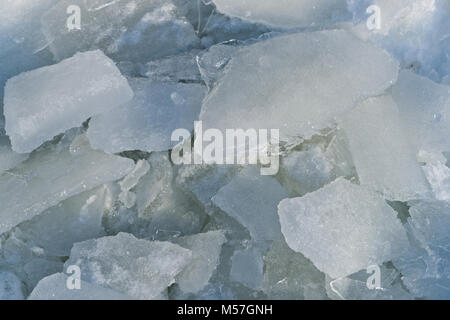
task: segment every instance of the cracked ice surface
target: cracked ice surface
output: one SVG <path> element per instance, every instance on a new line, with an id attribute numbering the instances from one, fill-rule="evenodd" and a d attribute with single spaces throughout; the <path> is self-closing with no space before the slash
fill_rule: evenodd
<path id="1" fill-rule="evenodd" d="M 0 299 L 263 299 L 450 299 L 450 139 L 450 1 L 441 0 L 1 0 L 0 23 Z M 217 135 L 208 140 L 208 128 L 226 135 L 226 129 L 279 129 L 280 149 L 273 155 L 280 167 L 269 175 L 260 175 L 265 163 L 180 163 L 172 157 L 183 147 L 183 155 L 198 154 L 192 144 L 201 141 L 208 147 L 224 144 L 224 151 L 234 151 L 235 145 Z M 372 4 L 381 10 L 380 28 L 370 28 L 371 14 L 366 11 Z M 80 7 L 79 27 L 69 28 L 67 22 L 77 22 L 78 16 L 67 11 L 69 5 Z M 175 129 L 183 129 L 185 141 L 171 141 Z M 80 289 L 71 290 L 79 269 Z M 195 130 L 194 121 L 202 120 L 202 130 Z M 369 280 L 379 280 L 379 289 L 371 287 Z"/>

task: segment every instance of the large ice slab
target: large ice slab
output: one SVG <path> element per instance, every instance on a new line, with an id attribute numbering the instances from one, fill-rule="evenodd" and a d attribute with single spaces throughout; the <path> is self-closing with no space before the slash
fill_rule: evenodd
<path id="1" fill-rule="evenodd" d="M 291 34 L 268 39 L 240 49 L 229 62 L 218 84 L 205 99 L 200 117 L 203 122 L 203 129 L 216 128 L 225 132 L 226 128 L 280 129 L 280 139 L 284 140 L 290 137 L 301 135 L 307 137 L 319 132 L 323 128 L 330 125 L 334 117 L 354 107 L 356 103 L 369 96 L 380 94 L 397 79 L 398 63 L 385 52 L 356 38 L 347 32 L 338 30 Z"/>
<path id="2" fill-rule="evenodd" d="M 168 83 L 156 82 L 140 79 L 130 79 L 130 84 L 135 94 L 134 99 L 123 105 L 110 111 L 93 117 L 90 122 L 87 134 L 93 147 L 113 153 L 129 150 L 160 151 L 171 149 L 179 141 L 171 142 L 171 136 L 173 131 L 179 128 L 184 128 L 192 131 L 194 127 L 194 120 L 198 119 L 201 107 L 201 103 L 207 88 L 199 84 Z"/>
<path id="3" fill-rule="evenodd" d="M 23 234 L 23 239 L 30 241 L 36 246 L 42 248 L 47 255 L 65 257 L 70 255 L 70 250 L 74 243 L 90 239 L 104 236 L 105 232 L 102 226 L 102 218 L 105 208 L 106 188 L 103 186 L 96 189 L 79 194 L 68 199 L 50 208 L 34 218 L 19 225 L 19 227 Z"/>
<path id="4" fill-rule="evenodd" d="M 68 277 L 65 273 L 56 273 L 42 279 L 33 290 L 28 298 L 30 300 L 127 300 L 132 299 L 131 297 L 107 288 L 81 280 L 79 289 L 68 289 L 67 285 Z"/>
<path id="5" fill-rule="evenodd" d="M 30 152 L 46 141 L 71 128 L 80 126 L 83 121 L 96 114 L 110 110 L 115 107 L 132 99 L 133 93 L 126 79 L 122 76 L 112 60 L 108 58 L 100 51 L 91 51 L 93 52 L 80 53 L 55 65 L 50 66 L 23 73 L 8 80 L 5 89 L 4 112 L 6 133 L 10 137 L 13 150 L 20 153 Z"/>
<path id="6" fill-rule="evenodd" d="M 244 169 L 226 185 L 219 190 L 212 200 L 215 205 L 235 219 L 249 230 L 251 237 L 256 240 L 274 240 L 281 237 L 280 230 L 280 226 L 276 212 L 277 203 L 288 196 L 287 191 L 273 177 L 260 175 L 257 167 L 249 166 Z"/>
<path id="7" fill-rule="evenodd" d="M 14 169 L 3 173 L 0 177 L 0 202 L 2 206 L 0 210 L 0 234 L 22 222 L 30 219 L 47 209 L 72 196 L 125 176 L 133 167 L 133 161 L 128 159 L 103 153 L 91 149 L 84 135 L 76 137 L 70 146 L 58 145 L 32 154 L 29 159 Z"/>
<path id="8" fill-rule="evenodd" d="M 438 84 L 426 78 L 405 70 L 400 72 L 398 80 L 392 89 L 392 96 L 398 106 L 401 116 L 405 119 L 410 139 L 416 148 L 429 151 L 450 151 L 450 140 L 446 137 L 450 136 L 450 86 Z"/>
<path id="9" fill-rule="evenodd" d="M 278 209 L 282 231 L 287 243 L 293 250 L 301 253 L 311 260 L 318 269 L 326 273 L 333 278 L 338 278 L 351 274 L 375 264 L 380 264 L 401 254 L 409 246 L 405 231 L 394 210 L 377 194 L 342 178 L 339 178 L 330 184 L 314 192 L 299 198 L 286 199 L 280 202 Z"/>
<path id="10" fill-rule="evenodd" d="M 238 0 L 213 0 L 219 11 L 232 16 L 236 16 L 247 20 L 270 24 L 275 26 L 286 27 L 299 27 L 329 25 L 339 16 L 344 17 L 347 9 L 345 0 L 318 0 L 314 1 L 304 0 L 248 0 L 244 1 Z"/>
<path id="11" fill-rule="evenodd" d="M 196 293 L 203 289 L 208 283 L 219 262 L 220 255 L 222 246 L 226 240 L 225 235 L 223 231 L 212 231 L 195 235 L 178 238 L 172 241 L 175 243 L 183 247 L 192 251 L 192 260 L 177 277 L 176 281 L 182 291 L 187 292 Z"/>
<path id="12" fill-rule="evenodd" d="M 388 199 L 404 201 L 422 197 L 429 192 L 428 184 L 417 160 L 415 151 L 409 141 L 409 137 L 397 107 L 391 96 L 381 96 L 368 99 L 344 116 L 341 125 L 347 136 L 356 170 L 361 184 L 381 193 Z"/>
<path id="13" fill-rule="evenodd" d="M 42 17 L 42 29 L 49 44 L 50 49 L 57 61 L 72 56 L 75 52 L 96 49 L 101 49 L 109 55 L 121 60 L 138 60 L 145 63 L 151 59 L 178 53 L 198 46 L 200 42 L 191 24 L 183 17 L 178 14 L 176 6 L 169 0 L 122 0 L 118 1 L 102 0 L 89 1 L 81 0 L 61 0 Z M 81 17 L 80 29 L 70 29 L 66 27 L 68 17 L 67 8 L 72 5 L 79 6 Z"/>
<path id="14" fill-rule="evenodd" d="M 121 292 L 136 299 L 154 299 L 159 297 L 168 286 L 175 282 L 175 278 L 191 260 L 191 251 L 174 244 L 167 242 L 150 241 L 137 239 L 132 234 L 120 233 L 118 235 L 89 240 L 75 244 L 71 251 L 71 256 L 64 266 L 76 265 L 80 267 L 82 280 Z"/>

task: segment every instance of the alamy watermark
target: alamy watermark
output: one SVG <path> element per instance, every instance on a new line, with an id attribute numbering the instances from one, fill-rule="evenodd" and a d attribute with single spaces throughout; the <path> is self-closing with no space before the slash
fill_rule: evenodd
<path id="1" fill-rule="evenodd" d="M 279 129 L 225 129 L 225 132 L 218 129 L 212 128 L 203 131 L 203 125 L 202 121 L 195 121 L 194 126 L 195 138 L 192 149 L 191 132 L 186 129 L 176 129 L 172 134 L 170 139 L 174 142 L 179 142 L 176 147 L 172 150 L 171 157 L 172 162 L 177 165 L 186 164 L 261 164 L 260 171 L 262 175 L 274 175 L 278 173 L 279 167 Z"/>

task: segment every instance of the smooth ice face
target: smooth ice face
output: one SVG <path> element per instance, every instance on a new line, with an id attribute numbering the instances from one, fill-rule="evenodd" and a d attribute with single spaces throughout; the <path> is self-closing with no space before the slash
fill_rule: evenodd
<path id="1" fill-rule="evenodd" d="M 164 290 L 175 282 L 175 278 L 191 260 L 191 251 L 174 244 L 168 242 L 150 241 L 137 239 L 132 234 L 120 233 L 118 235 L 89 240 L 75 244 L 72 249 L 70 257 L 64 266 L 77 265 L 81 268 L 81 279 L 88 282 L 112 289 L 137 299 L 154 299 L 160 297 Z"/>
<path id="2" fill-rule="evenodd" d="M 10 142 L 7 136 L 3 136 L 2 137 L 0 133 L 0 174 L 5 171 L 11 169 L 15 167 L 27 159 L 29 155 L 27 154 L 23 154 L 17 153 L 12 150 Z"/>
<path id="3" fill-rule="evenodd" d="M 6 134 L 10 137 L 13 150 L 20 153 L 30 152 L 46 141 L 71 128 L 80 126 L 83 121 L 96 114 L 108 111 L 115 107 L 132 99 L 133 93 L 125 77 L 123 77 L 113 62 L 100 51 L 93 51 L 80 53 L 55 65 L 50 66 L 23 73 L 8 80 L 5 89 L 4 109 Z"/>
<path id="4" fill-rule="evenodd" d="M 309 137 L 330 124 L 335 116 L 352 108 L 359 101 L 369 96 L 380 94 L 397 79 L 398 63 L 385 52 L 356 38 L 345 31 L 334 30 L 306 33 L 299 33 L 272 38 L 240 49 L 228 64 L 219 82 L 204 101 L 200 118 L 203 122 L 203 129 L 216 128 L 224 131 L 228 128 L 279 129 L 281 141 L 299 135 Z"/>
<path id="5" fill-rule="evenodd" d="M 24 288 L 22 283 L 18 277 L 12 273 L 7 271 L 0 271 L 0 300 L 22 300 L 25 298 L 24 293 Z"/>
<path id="6" fill-rule="evenodd" d="M 192 26 L 182 16 L 178 16 L 176 6 L 169 0 L 122 0 L 118 1 L 102 0 L 89 1 L 83 0 L 61 0 L 42 17 L 42 29 L 56 61 L 70 57 L 76 52 L 97 49 L 101 49 L 109 55 L 123 61 L 135 61 L 146 62 L 153 58 L 176 54 L 187 49 L 198 46 L 200 42 Z M 81 18 L 80 30 L 74 29 L 70 30 L 67 26 L 67 20 L 69 16 L 66 12 L 70 5 L 76 5 L 80 7 Z"/>
<path id="7" fill-rule="evenodd" d="M 450 149 L 450 117 L 450 86 L 438 84 L 424 77 L 422 77 L 409 71 L 401 71 L 398 80 L 392 89 L 392 96 L 398 106 L 401 115 L 405 120 L 411 141 L 417 149 L 432 151 L 449 151 Z"/>
<path id="8" fill-rule="evenodd" d="M 260 290 L 262 286 L 263 276 L 263 263 L 261 249 L 252 247 L 243 250 L 239 250 L 235 251 L 232 257 L 232 264 L 230 272 L 230 280 L 232 281 L 241 283 L 251 289 L 256 290 Z"/>
<path id="9" fill-rule="evenodd" d="M 220 255 L 222 246 L 226 241 L 225 235 L 223 231 L 210 231 L 210 232 L 174 239 L 173 242 L 183 247 L 192 251 L 192 260 L 177 277 L 176 281 L 182 291 L 192 293 L 196 293 L 203 289 L 208 283 L 219 262 Z"/>
<path id="10" fill-rule="evenodd" d="M 213 203 L 218 207 L 236 220 L 249 230 L 252 239 L 257 240 L 274 240 L 281 237 L 280 231 L 280 227 L 276 213 L 276 207 L 280 200 L 288 197 L 287 191 L 273 177 L 260 175 L 258 168 L 250 166 L 245 168 L 225 186 L 221 188 L 218 192 L 212 199 Z"/>
<path id="11" fill-rule="evenodd" d="M 219 11 L 228 15 L 239 17 L 246 20 L 254 21 L 282 27 L 303 27 L 319 25 L 330 25 L 336 17 L 343 16 L 346 12 L 346 0 L 317 0 L 313 1 L 305 0 L 248 0 L 244 1 L 238 0 L 213 0 Z"/>
<path id="12" fill-rule="evenodd" d="M 132 170 L 133 166 L 132 160 L 92 150 L 84 135 L 76 137 L 70 146 L 55 146 L 49 149 L 44 149 L 35 153 L 27 160 L 14 169 L 0 175 L 0 202 L 2 206 L 0 210 L 0 234 L 9 230 L 18 224 L 32 218 L 47 209 L 72 196 L 99 186 L 105 183 L 119 179 Z"/>
<path id="13" fill-rule="evenodd" d="M 358 185 L 353 184 L 343 178 L 339 178 L 330 184 L 316 191 L 299 198 L 286 199 L 280 202 L 278 209 L 282 232 L 290 248 L 301 253 L 311 260 L 318 269 L 326 273 L 333 278 L 339 278 L 356 272 L 372 265 L 377 265 L 390 260 L 402 253 L 408 245 L 405 230 L 396 216 L 396 212 L 378 195 Z"/>
<path id="14" fill-rule="evenodd" d="M 353 160 L 361 184 L 381 193 L 386 199 L 404 201 L 422 197 L 429 193 L 429 187 L 415 154 L 414 149 L 410 144 L 405 126 L 396 105 L 390 96 L 382 96 L 368 99 L 344 116 L 341 125 L 348 139 Z"/>
<path id="15" fill-rule="evenodd" d="M 289 300 L 296 299 L 325 299 L 326 295 L 324 286 L 325 282 L 325 275 L 317 269 L 312 263 L 301 254 L 290 249 L 283 239 L 273 242 L 269 250 L 264 256 L 264 269 L 263 290 L 270 299 L 285 299 Z"/>
<path id="16" fill-rule="evenodd" d="M 117 108 L 93 117 L 90 122 L 87 134 L 94 148 L 101 149 L 111 153 L 115 153 L 129 150 L 156 151 L 168 150 L 180 142 L 171 140 L 172 131 L 181 128 L 191 131 L 194 127 L 194 120 L 198 119 L 202 100 L 206 91 L 205 87 L 199 84 L 165 83 L 139 79 L 130 79 L 130 84 L 134 91 L 135 95 L 131 101 Z"/>
<path id="17" fill-rule="evenodd" d="M 70 251 L 74 243 L 90 239 L 104 236 L 105 232 L 102 226 L 102 217 L 105 210 L 105 206 L 106 188 L 103 186 L 94 190 L 81 193 L 61 202 L 57 205 L 43 212 L 38 216 L 29 221 L 22 223 L 19 227 L 23 234 L 23 238 L 43 249 L 47 255 L 66 257 L 70 255 Z"/>
<path id="18" fill-rule="evenodd" d="M 52 275 L 51 275 L 44 278 L 39 282 L 33 290 L 28 298 L 30 300 L 130 300 L 132 298 L 124 294 L 104 287 L 81 280 L 80 285 L 80 289 L 68 289 L 67 284 L 68 280 L 71 281 L 65 273 L 57 273 Z"/>

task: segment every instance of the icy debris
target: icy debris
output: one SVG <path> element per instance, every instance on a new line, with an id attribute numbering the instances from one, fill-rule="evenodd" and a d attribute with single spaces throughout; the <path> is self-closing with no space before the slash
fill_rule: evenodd
<path id="1" fill-rule="evenodd" d="M 187 293 L 197 293 L 205 287 L 208 283 L 219 262 L 222 245 L 227 241 L 223 231 L 210 231 L 210 232 L 178 238 L 173 240 L 172 242 L 192 251 L 192 259 L 191 261 L 176 278 L 176 282 L 179 286 L 181 290 Z"/>
<path id="2" fill-rule="evenodd" d="M 354 23 L 360 23 L 356 28 L 360 29 L 362 37 L 366 38 L 379 47 L 384 48 L 395 56 L 401 63 L 403 67 L 414 67 L 419 73 L 437 81 L 443 80 L 450 73 L 450 58 L 448 54 L 450 47 L 449 31 L 450 27 L 450 3 L 446 0 L 400 0 L 396 1 L 386 0 L 378 0 L 364 1 L 352 0 L 347 2 L 353 4 L 348 8 L 354 13 Z M 365 10 L 372 4 L 378 6 L 381 16 L 380 29 L 369 30 L 366 26 L 369 15 Z"/>
<path id="3" fill-rule="evenodd" d="M 0 202 L 3 206 L 0 210 L 0 234 L 22 222 L 30 219 L 62 201 L 83 191 L 87 191 L 107 182 L 120 179 L 133 169 L 133 164 L 132 160 L 106 154 L 91 149 L 86 139 L 83 135 L 76 138 L 69 147 L 58 148 L 58 146 L 33 153 L 30 158 L 11 171 L 7 171 L 0 176 Z"/>
<path id="4" fill-rule="evenodd" d="M 282 158 L 280 169 L 280 177 L 284 186 L 292 193 L 298 195 L 302 195 L 316 190 L 332 181 L 337 177 L 334 171 L 334 167 L 332 163 L 325 153 L 324 146 L 319 144 L 305 150 L 298 151 L 294 150 Z"/>
<path id="5" fill-rule="evenodd" d="M 363 270 L 355 274 L 348 277 L 339 278 L 334 280 L 327 277 L 326 282 L 327 295 L 332 299 L 337 300 L 408 300 L 413 298 L 403 287 L 400 278 L 400 273 L 395 269 L 386 267 L 385 265 L 379 266 L 380 276 L 380 288 L 369 288 L 367 282 L 371 280 L 372 273 L 368 273 L 367 270 Z"/>
<path id="6" fill-rule="evenodd" d="M 280 140 L 301 135 L 307 138 L 330 125 L 334 117 L 350 109 L 359 101 L 369 96 L 380 94 L 397 79 L 398 63 L 382 50 L 359 40 L 347 32 L 338 30 L 291 34 L 268 39 L 240 49 L 228 64 L 227 68 L 218 85 L 205 99 L 200 117 L 204 129 L 216 128 L 224 131 L 226 128 L 259 129 L 275 128 L 280 129 Z"/>
<path id="7" fill-rule="evenodd" d="M 259 290 L 262 288 L 263 274 L 263 262 L 261 249 L 253 246 L 245 249 L 235 251 L 232 257 L 232 264 L 230 272 L 230 280 L 244 284 L 245 286 L 254 290 Z"/>
<path id="8" fill-rule="evenodd" d="M 200 42 L 193 28 L 182 16 L 178 16 L 176 8 L 171 0 L 123 0 L 119 1 L 101 0 L 95 1 L 73 0 L 64 0 L 59 2 L 42 17 L 42 29 L 49 43 L 50 49 L 57 61 L 72 56 L 75 52 L 96 49 L 102 49 L 107 54 L 119 60 L 138 60 L 145 63 L 151 59 L 174 54 L 199 46 Z M 69 30 L 66 26 L 67 15 L 66 10 L 69 5 L 78 5 L 81 10 L 81 21 L 80 30 Z"/>
<path id="9" fill-rule="evenodd" d="M 429 187 L 415 155 L 414 148 L 410 145 L 407 132 L 397 107 L 391 96 L 381 96 L 370 98 L 363 102 L 356 108 L 344 116 L 341 125 L 348 138 L 351 152 L 361 185 L 382 193 L 385 198 L 392 200 L 406 201 L 426 196 L 429 191 Z"/>
<path id="10" fill-rule="evenodd" d="M 314 1 L 302 0 L 286 0 L 282 1 L 272 0 L 248 0 L 244 1 L 238 0 L 213 0 L 220 12 L 247 20 L 259 22 L 281 27 L 301 27 L 329 25 L 337 18 L 343 18 L 347 16 L 346 0 L 318 0 Z"/>
<path id="11" fill-rule="evenodd" d="M 122 192 L 118 195 L 119 199 L 127 208 L 131 208 L 135 205 L 137 197 L 133 191 L 129 191 L 137 185 L 141 177 L 145 175 L 150 169 L 150 166 L 147 160 L 139 160 L 136 164 L 135 168 L 121 181 L 119 183 Z"/>
<path id="12" fill-rule="evenodd" d="M 200 50 L 194 50 L 191 52 L 185 53 L 168 57 L 153 60 L 147 63 L 143 69 L 142 74 L 154 81 L 171 81 L 187 83 L 201 83 L 202 80 L 199 69 L 197 65 L 197 55 Z"/>
<path id="13" fill-rule="evenodd" d="M 315 268 L 314 265 L 301 254 L 291 250 L 283 240 L 273 241 L 271 248 L 264 256 L 264 270 L 263 289 L 269 299 L 324 299 L 326 296 L 324 285 L 325 275 Z"/>
<path id="14" fill-rule="evenodd" d="M 218 207 L 236 220 L 249 230 L 252 239 L 257 240 L 274 240 L 281 237 L 280 230 L 280 226 L 276 212 L 278 203 L 283 199 L 288 197 L 288 193 L 278 182 L 274 177 L 260 175 L 259 168 L 252 166 L 247 166 L 237 176 L 232 179 L 230 183 L 220 189 L 216 195 L 212 198 L 213 203 Z"/>
<path id="15" fill-rule="evenodd" d="M 6 133 L 10 137 L 13 150 L 20 153 L 30 152 L 46 141 L 71 128 L 80 126 L 83 121 L 96 114 L 108 111 L 115 107 L 132 99 L 133 93 L 126 80 L 120 73 L 113 61 L 107 58 L 100 50 L 78 54 L 53 66 L 45 67 L 21 74 L 8 80 L 5 89 L 5 99 L 4 108 Z"/>
<path id="16" fill-rule="evenodd" d="M 437 151 L 450 151 L 450 141 L 448 138 L 450 135 L 450 86 L 444 85 L 440 85 L 428 79 L 415 74 L 410 71 L 401 71 L 398 80 L 392 89 L 392 94 L 393 98 L 397 104 L 401 115 L 405 120 L 411 141 L 418 150 Z"/>
<path id="17" fill-rule="evenodd" d="M 394 264 L 403 275 L 402 279 L 406 286 L 415 297 L 431 299 L 450 299 L 450 272 L 449 237 L 448 230 L 450 223 L 450 203 L 443 201 L 418 201 L 413 203 L 409 211 L 411 216 L 408 220 L 411 232 L 414 237 L 411 241 L 411 245 L 408 251 L 393 261 Z"/>
<path id="18" fill-rule="evenodd" d="M 211 198 L 224 186 L 230 182 L 233 177 L 240 171 L 241 166 L 226 165 L 228 166 L 209 164 L 204 164 L 196 165 L 180 166 L 178 169 L 176 180 L 177 184 L 181 186 L 185 191 L 190 193 L 194 199 L 198 200 L 205 208 L 210 209 L 212 205 Z"/>
<path id="19" fill-rule="evenodd" d="M 194 122 L 198 117 L 201 107 L 201 103 L 206 90 L 204 86 L 197 84 L 169 83 L 154 82 L 146 79 L 130 79 L 130 83 L 135 93 L 134 99 L 127 103 L 106 113 L 95 116 L 91 119 L 87 134 L 93 147 L 112 153 L 130 150 L 155 151 L 169 150 L 179 142 L 171 140 L 172 132 L 179 128 L 193 130 Z"/>
<path id="20" fill-rule="evenodd" d="M 79 289 L 68 289 L 67 284 L 68 280 L 71 281 L 66 274 L 60 273 L 56 273 L 42 279 L 33 290 L 28 298 L 30 300 L 128 300 L 133 299 L 126 295 L 98 285 L 86 282 L 81 280 Z"/>
<path id="21" fill-rule="evenodd" d="M 118 235 L 89 240 L 75 244 L 72 249 L 70 257 L 64 266 L 76 265 L 80 267 L 82 280 L 120 292 L 136 299 L 154 299 L 161 295 L 166 288 L 175 282 L 175 277 L 191 262 L 191 251 L 174 244 L 167 242 L 140 240 L 127 233 L 119 233 Z"/>
<path id="22" fill-rule="evenodd" d="M 72 247 L 74 243 L 94 238 L 97 238 L 105 235 L 102 225 L 102 218 L 105 208 L 105 187 L 103 186 L 92 191 L 87 191 L 63 201 L 30 220 L 19 225 L 25 240 L 31 241 L 37 246 L 43 249 L 46 254 L 53 256 L 69 256 Z"/>
<path id="23" fill-rule="evenodd" d="M 333 278 L 339 278 L 356 272 L 372 265 L 380 264 L 400 255 L 409 246 L 405 231 L 396 216 L 396 212 L 377 194 L 342 178 L 339 178 L 330 184 L 314 192 L 299 198 L 286 199 L 280 202 L 278 209 L 282 232 L 288 245 L 295 251 L 303 254 L 314 263 L 316 267 Z"/>
<path id="24" fill-rule="evenodd" d="M 14 274 L 10 272 L 6 271 L 0 271 L 0 300 L 21 300 L 25 299 L 23 289 L 23 285 L 19 278 Z"/>
<path id="25" fill-rule="evenodd" d="M 428 181 L 431 186 L 434 195 L 437 200 L 450 201 L 450 168 L 446 165 L 447 161 L 443 154 L 438 152 L 434 153 L 433 152 L 419 151 L 419 159 L 425 163 L 422 168 Z"/>
<path id="26" fill-rule="evenodd" d="M 7 136 L 2 136 L 0 133 L 0 174 L 5 171 L 11 169 L 15 167 L 27 159 L 29 155 L 27 154 L 22 154 L 14 152 L 11 147 L 10 142 Z"/>

